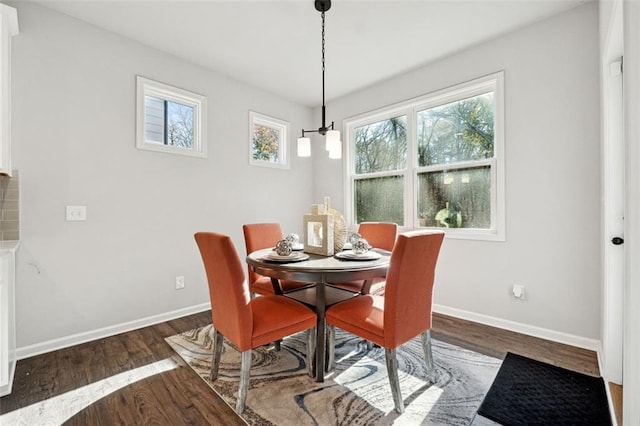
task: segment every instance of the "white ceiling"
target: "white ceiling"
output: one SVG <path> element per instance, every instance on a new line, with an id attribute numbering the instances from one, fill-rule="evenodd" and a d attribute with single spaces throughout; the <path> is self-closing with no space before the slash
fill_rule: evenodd
<path id="1" fill-rule="evenodd" d="M 73 1 L 31 0 L 45 6 L 114 32 L 207 68 L 259 87 L 307 106 L 318 106 L 322 102 L 321 79 L 321 14 L 315 10 L 313 0 L 171 0 L 77 0 Z M 588 0 L 443 0 L 333 0 L 331 9 L 326 13 L 326 101 L 339 97 L 544 18 L 564 11 Z"/>

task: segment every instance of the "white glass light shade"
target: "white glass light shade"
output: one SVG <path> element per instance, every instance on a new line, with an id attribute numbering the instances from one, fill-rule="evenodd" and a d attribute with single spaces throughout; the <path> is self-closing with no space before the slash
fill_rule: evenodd
<path id="1" fill-rule="evenodd" d="M 342 150 L 341 144 L 339 141 L 337 145 L 331 148 L 333 149 L 329 150 L 329 158 L 332 159 L 339 159 L 341 158 Z"/>
<path id="2" fill-rule="evenodd" d="M 311 151 L 310 138 L 304 137 L 302 137 L 297 139 L 297 153 L 299 157 L 310 157 L 311 155 Z"/>
<path id="3" fill-rule="evenodd" d="M 337 150 L 341 149 L 340 131 L 335 130 L 328 130 L 325 135 L 326 139 L 326 150 L 329 151 Z"/>

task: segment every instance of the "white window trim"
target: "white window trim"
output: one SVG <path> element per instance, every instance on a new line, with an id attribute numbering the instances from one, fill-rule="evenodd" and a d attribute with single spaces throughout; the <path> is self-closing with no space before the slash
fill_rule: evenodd
<path id="1" fill-rule="evenodd" d="M 367 174 L 365 178 L 402 175 L 405 180 L 405 190 L 410 192 L 405 196 L 404 215 L 405 226 L 401 227 L 401 231 L 416 229 L 418 220 L 417 203 L 417 182 L 418 174 L 434 167 L 418 167 L 416 126 L 414 118 L 417 111 L 492 91 L 494 92 L 494 157 L 490 159 L 470 162 L 469 165 L 491 164 L 491 207 L 492 229 L 454 228 L 436 228 L 445 231 L 448 238 L 473 240 L 506 241 L 505 145 L 504 72 L 500 71 L 483 77 L 415 98 L 345 119 L 343 123 L 348 148 L 345 157 L 345 207 L 345 216 L 348 223 L 354 226 L 355 222 L 353 207 L 354 183 L 358 178 L 353 172 L 354 164 L 353 157 L 355 150 L 353 131 L 358 127 L 401 115 L 407 115 L 407 152 L 408 160 L 407 169 Z M 455 163 L 456 167 L 468 163 Z M 439 165 L 434 168 L 441 169 L 446 168 Z"/>
<path id="2" fill-rule="evenodd" d="M 290 169 L 289 159 L 290 145 L 289 136 L 290 124 L 286 121 L 271 117 L 265 115 L 254 111 L 249 111 L 248 141 L 249 143 L 249 163 L 252 165 L 275 168 L 282 169 Z M 279 150 L 279 157 L 281 161 L 277 163 L 253 158 L 253 128 L 254 124 L 277 129 L 280 133 Z"/>
<path id="3" fill-rule="evenodd" d="M 197 157 L 207 158 L 207 97 L 139 76 L 137 76 L 136 117 L 136 147 L 139 149 Z M 194 114 L 193 121 L 194 138 L 192 149 L 163 145 L 153 142 L 148 142 L 145 137 L 145 96 L 151 96 L 193 107 Z"/>

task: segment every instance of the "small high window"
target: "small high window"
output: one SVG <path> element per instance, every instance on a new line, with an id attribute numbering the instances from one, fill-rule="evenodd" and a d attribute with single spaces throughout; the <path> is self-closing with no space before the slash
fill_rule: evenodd
<path id="1" fill-rule="evenodd" d="M 289 168 L 288 153 L 288 145 L 289 123 L 279 119 L 271 117 L 253 111 L 249 111 L 249 136 L 250 164 L 255 165 L 287 169 Z"/>
<path id="2" fill-rule="evenodd" d="M 137 76 L 137 130 L 136 147 L 141 149 L 201 157 L 206 157 L 206 97 L 158 82 Z"/>

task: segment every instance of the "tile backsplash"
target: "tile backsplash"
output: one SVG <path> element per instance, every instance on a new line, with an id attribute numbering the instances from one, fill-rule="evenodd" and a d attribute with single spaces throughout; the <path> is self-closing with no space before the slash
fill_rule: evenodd
<path id="1" fill-rule="evenodd" d="M 0 240 L 4 241 L 11 240 L 19 240 L 19 175 L 17 170 L 12 170 L 12 177 L 4 176 L 0 176 Z"/>

